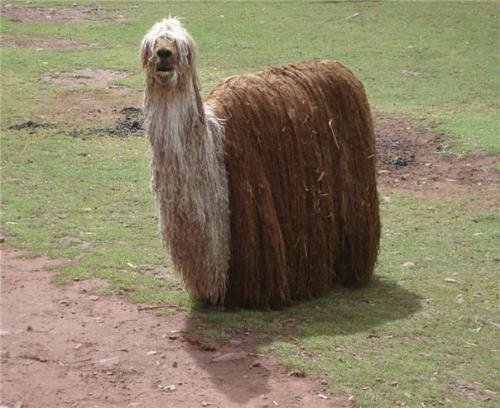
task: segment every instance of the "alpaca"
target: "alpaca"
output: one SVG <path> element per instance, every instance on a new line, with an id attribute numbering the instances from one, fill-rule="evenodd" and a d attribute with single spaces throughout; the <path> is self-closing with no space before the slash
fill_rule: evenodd
<path id="1" fill-rule="evenodd" d="M 265 308 L 280 308 L 301 299 L 320 296 L 337 284 L 354 285 L 366 283 L 371 277 L 378 253 L 380 229 L 375 173 L 375 147 L 371 115 L 363 86 L 349 70 L 338 62 L 327 60 L 304 61 L 248 75 L 227 78 L 202 102 L 196 67 L 195 43 L 177 19 L 169 18 L 155 24 L 144 37 L 140 50 L 142 65 L 146 75 L 144 101 L 145 127 L 151 147 L 151 177 L 163 241 L 176 270 L 182 278 L 191 297 L 217 305 Z"/>

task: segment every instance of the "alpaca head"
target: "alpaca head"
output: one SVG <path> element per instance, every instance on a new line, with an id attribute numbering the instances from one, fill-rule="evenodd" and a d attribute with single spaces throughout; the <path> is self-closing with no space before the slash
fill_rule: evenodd
<path id="1" fill-rule="evenodd" d="M 146 73 L 149 85 L 161 88 L 167 90 L 174 90 L 177 88 L 183 88 L 192 78 L 194 70 L 195 43 L 176 18 L 169 18 L 156 23 L 143 38 L 140 50 L 142 65 Z"/>

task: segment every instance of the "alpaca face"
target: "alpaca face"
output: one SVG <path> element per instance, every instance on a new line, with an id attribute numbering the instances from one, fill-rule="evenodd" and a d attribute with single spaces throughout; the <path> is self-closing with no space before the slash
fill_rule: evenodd
<path id="1" fill-rule="evenodd" d="M 154 85 L 169 90 L 177 87 L 182 88 L 189 82 L 193 67 L 195 47 L 194 42 L 178 20 L 174 18 L 168 18 L 156 23 L 145 36 L 141 45 L 141 58 L 143 67 Z"/>
<path id="2" fill-rule="evenodd" d="M 175 40 L 163 37 L 159 37 L 155 42 L 153 49 L 152 56 L 149 63 L 151 71 L 154 75 L 154 79 L 161 85 L 165 85 L 176 86 L 178 78 L 179 63 L 178 52 Z"/>

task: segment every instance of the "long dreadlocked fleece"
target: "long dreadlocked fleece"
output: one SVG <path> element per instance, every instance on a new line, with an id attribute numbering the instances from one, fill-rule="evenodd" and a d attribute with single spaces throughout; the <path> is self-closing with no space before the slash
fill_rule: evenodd
<path id="1" fill-rule="evenodd" d="M 229 197 L 230 223 L 230 251 L 225 296 L 219 303 L 244 307 L 277 308 L 288 305 L 297 300 L 320 296 L 337 284 L 354 285 L 366 283 L 372 275 L 378 252 L 380 227 L 375 170 L 376 153 L 372 120 L 363 86 L 351 72 L 340 63 L 327 60 L 313 60 L 286 65 L 254 74 L 227 78 L 209 95 L 206 102 L 224 127 L 224 145 Z"/>

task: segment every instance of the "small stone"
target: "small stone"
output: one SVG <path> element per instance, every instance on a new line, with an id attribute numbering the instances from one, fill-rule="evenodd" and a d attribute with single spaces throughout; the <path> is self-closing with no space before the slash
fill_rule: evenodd
<path id="1" fill-rule="evenodd" d="M 99 298 L 99 296 L 95 295 L 91 295 L 93 296 L 89 296 L 88 299 L 89 300 L 93 301 L 97 301 Z"/>
<path id="2" fill-rule="evenodd" d="M 66 306 L 69 306 L 70 304 L 71 303 L 67 300 L 62 300 L 58 302 L 60 305 Z"/>
<path id="3" fill-rule="evenodd" d="M 298 370 L 295 370 L 291 371 L 286 375 L 290 377 L 291 376 L 300 378 L 304 378 L 306 376 L 305 372 Z"/>
<path id="4" fill-rule="evenodd" d="M 178 366 L 178 364 L 176 360 L 172 365 L 173 368 L 177 368 Z"/>
<path id="5" fill-rule="evenodd" d="M 403 265 L 403 267 L 408 268 L 414 267 L 416 265 L 412 262 L 405 262 Z"/>
<path id="6" fill-rule="evenodd" d="M 243 359 L 247 357 L 247 356 L 246 352 L 229 352 L 231 353 L 226 353 L 216 357 L 214 357 L 210 360 L 213 362 L 222 362 L 233 361 Z"/>
<path id="7" fill-rule="evenodd" d="M 74 350 L 78 350 L 82 347 L 82 343 L 80 343 L 76 344 L 73 348 Z"/>
<path id="8" fill-rule="evenodd" d="M 320 384 L 323 385 L 328 385 L 328 381 L 324 379 L 320 381 Z"/>
<path id="9" fill-rule="evenodd" d="M 159 385 L 159 388 L 163 391 L 171 392 L 176 391 L 177 388 L 176 385 L 172 384 L 170 385 Z"/>
<path id="10" fill-rule="evenodd" d="M 146 352 L 147 356 L 150 356 L 158 354 L 158 351 L 154 350 L 150 350 L 152 351 L 148 351 L 147 354 Z"/>
<path id="11" fill-rule="evenodd" d="M 229 343 L 236 346 L 240 346 L 242 343 L 242 341 L 234 339 L 230 340 L 229 339 Z"/>
<path id="12" fill-rule="evenodd" d="M 328 396 L 327 396 L 323 394 L 318 394 L 318 397 L 321 399 L 326 399 L 324 400 L 328 399 Z"/>
<path id="13" fill-rule="evenodd" d="M 119 357 L 110 357 L 112 358 L 107 358 L 99 360 L 96 364 L 97 368 L 101 369 L 102 370 L 111 370 L 115 368 L 120 362 Z"/>
<path id="14" fill-rule="evenodd" d="M 250 368 L 257 368 L 262 366 L 262 363 L 260 361 L 256 361 L 252 363 Z"/>
<path id="15" fill-rule="evenodd" d="M 455 279 L 451 278 L 446 278 L 443 280 L 447 283 L 457 283 L 459 282 Z"/>
<path id="16" fill-rule="evenodd" d="M 100 317 L 96 317 L 95 320 L 97 323 L 104 323 L 104 318 Z"/>
<path id="17" fill-rule="evenodd" d="M 9 331 L 4 330 L 0 330 L 0 337 L 7 336 L 11 334 L 11 332 Z"/>
<path id="18" fill-rule="evenodd" d="M 203 407 L 207 407 L 209 405 L 208 402 L 204 401 L 202 401 L 201 404 Z"/>

